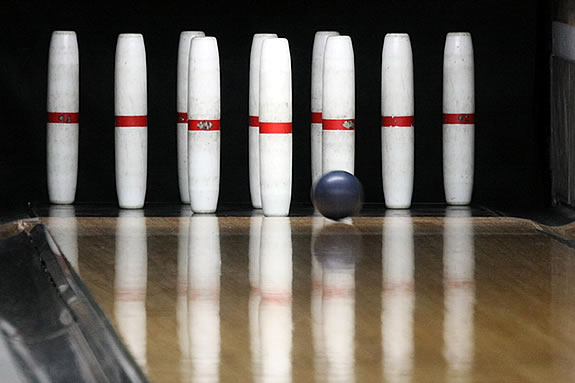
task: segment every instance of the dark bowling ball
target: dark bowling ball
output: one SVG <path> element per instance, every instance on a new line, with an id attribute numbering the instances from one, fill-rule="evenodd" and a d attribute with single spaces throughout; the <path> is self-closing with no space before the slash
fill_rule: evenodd
<path id="1" fill-rule="evenodd" d="M 334 220 L 338 220 L 355 215 L 360 212 L 363 202 L 363 188 L 360 182 L 355 176 L 348 172 L 344 171 L 332 171 L 324 175 L 319 179 L 312 192 L 312 200 L 315 207 L 324 217 Z"/>

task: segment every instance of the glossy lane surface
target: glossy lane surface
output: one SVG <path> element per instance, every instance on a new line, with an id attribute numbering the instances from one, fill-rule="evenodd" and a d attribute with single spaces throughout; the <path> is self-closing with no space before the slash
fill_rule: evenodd
<path id="1" fill-rule="evenodd" d="M 352 226 L 315 217 L 276 218 L 195 216 L 178 218 L 144 217 L 141 211 L 125 211 L 118 217 L 74 217 L 73 208 L 56 208 L 43 221 L 121 335 L 131 353 L 154 382 L 222 381 L 292 382 L 439 382 L 497 381 L 514 382 L 567 382 L 575 378 L 575 251 L 526 220 L 498 217 L 469 217 L 469 210 L 457 208 L 448 211 L 447 217 L 410 217 L 404 212 L 388 212 L 385 218 L 354 217 Z"/>

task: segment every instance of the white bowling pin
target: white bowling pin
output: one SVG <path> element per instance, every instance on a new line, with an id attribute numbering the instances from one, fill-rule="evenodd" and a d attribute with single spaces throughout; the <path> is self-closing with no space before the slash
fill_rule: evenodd
<path id="1" fill-rule="evenodd" d="M 219 55 L 216 37 L 194 37 L 190 47 L 188 87 L 188 151 L 189 187 L 191 208 L 194 213 L 214 213 L 217 208 L 219 194 L 220 172 L 220 72 Z"/>
<path id="2" fill-rule="evenodd" d="M 327 39 L 324 55 L 323 77 L 322 128 L 322 170 L 323 174 L 336 170 L 344 170 L 354 175 L 355 141 L 355 86 L 354 53 L 351 38 L 347 36 L 332 36 Z"/>
<path id="3" fill-rule="evenodd" d="M 414 168 L 414 101 L 412 53 L 409 34 L 387 34 L 384 40 L 382 52 L 381 104 L 382 122 L 381 138 L 382 152 L 382 169 L 383 189 L 386 207 L 394 209 L 409 208 L 411 204 L 413 188 Z"/>
<path id="4" fill-rule="evenodd" d="M 413 223 L 408 211 L 402 210 L 388 210 L 384 221 L 383 230 L 382 263 L 383 269 L 382 316 L 383 364 L 386 381 L 393 382 L 410 382 L 413 368 L 414 346 L 414 302 L 415 298 L 414 287 L 414 250 Z"/>
<path id="5" fill-rule="evenodd" d="M 79 123 L 79 64 L 77 39 L 75 31 L 53 31 L 49 51 L 48 70 L 47 115 L 47 175 L 49 199 L 52 204 L 69 204 L 74 202 L 77 183 L 78 157 Z"/>
<path id="6" fill-rule="evenodd" d="M 118 200 L 120 208 L 135 209 L 142 208 L 145 200 L 147 176 L 147 91 L 146 56 L 143 36 L 139 34 L 119 34 L 117 41 L 115 63 L 115 152 L 116 182 Z"/>
<path id="7" fill-rule="evenodd" d="M 260 175 L 262 206 L 264 216 L 287 216 L 290 208 L 292 188 L 292 99 L 291 60 L 288 40 L 284 38 L 265 39 L 262 45 L 260 68 L 260 96 L 259 100 L 260 124 Z"/>
<path id="8" fill-rule="evenodd" d="M 131 211 L 121 211 L 117 220 L 116 233 L 116 249 L 114 295 L 114 314 L 119 331 L 131 353 L 140 367 L 145 371 L 147 367 L 147 327 L 146 304 L 147 282 L 147 242 L 146 219 L 141 209 Z"/>
<path id="9" fill-rule="evenodd" d="M 177 147 L 178 169 L 178 181 L 180 196 L 182 203 L 186 204 L 190 203 L 189 193 L 188 170 L 188 119 L 187 115 L 188 101 L 188 71 L 190 44 L 193 37 L 206 35 L 201 31 L 184 31 L 180 33 L 179 42 L 177 64 Z"/>
<path id="10" fill-rule="evenodd" d="M 293 275 L 291 229 L 289 218 L 285 217 L 264 217 L 262 225 L 260 256 L 260 283 L 261 299 L 259 316 L 260 332 L 261 382 L 290 382 L 292 369 L 291 360 L 293 323 L 292 318 L 292 285 Z"/>
<path id="11" fill-rule="evenodd" d="M 443 245 L 444 285 L 444 325 L 443 330 L 444 346 L 443 353 L 451 376 L 456 380 L 468 376 L 473 364 L 474 352 L 474 316 L 475 294 L 474 271 L 475 267 L 474 252 L 474 241 L 473 224 L 470 209 L 466 207 L 448 207 L 444 221 Z"/>
<path id="12" fill-rule="evenodd" d="M 322 175 L 322 124 L 323 80 L 323 66 L 325 46 L 328 37 L 340 35 L 334 31 L 319 31 L 315 33 L 312 51 L 311 86 L 311 148 L 312 188 Z"/>
<path id="13" fill-rule="evenodd" d="M 253 208 L 260 209 L 262 208 L 261 196 L 260 177 L 259 146 L 259 83 L 261 48 L 264 40 L 268 38 L 277 38 L 277 34 L 265 33 L 254 34 L 252 42 L 250 56 L 249 87 L 249 177 L 251 201 Z"/>
<path id="14" fill-rule="evenodd" d="M 470 203 L 472 195 L 474 171 L 474 141 L 475 119 L 474 72 L 474 59 L 471 35 L 466 32 L 461 33 L 448 33 L 445 42 L 443 73 L 443 171 L 445 198 L 447 203 L 453 205 L 466 205 Z"/>
<path id="15" fill-rule="evenodd" d="M 191 377 L 188 381 L 219 382 L 220 350 L 220 287 L 221 259 L 219 225 L 217 217 L 210 215 L 195 215 L 190 218 L 188 277 L 189 288 L 188 295 L 189 334 L 190 338 L 189 342 L 191 362 Z"/>

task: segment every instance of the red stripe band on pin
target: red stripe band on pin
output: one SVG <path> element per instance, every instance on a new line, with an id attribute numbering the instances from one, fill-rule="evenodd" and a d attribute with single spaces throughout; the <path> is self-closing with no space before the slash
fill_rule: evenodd
<path id="1" fill-rule="evenodd" d="M 178 115 L 178 120 L 177 118 L 178 123 L 186 123 L 188 121 L 187 114 L 188 113 L 178 112 L 177 117 Z"/>
<path id="2" fill-rule="evenodd" d="M 188 130 L 191 131 L 219 131 L 220 129 L 220 120 L 188 120 Z"/>
<path id="3" fill-rule="evenodd" d="M 471 113 L 466 113 L 468 114 L 463 113 L 465 114 L 443 114 L 443 124 L 474 124 L 475 122 L 475 114 Z"/>
<path id="4" fill-rule="evenodd" d="M 264 122 L 260 122 L 260 134 L 292 134 L 292 123 L 290 122 L 278 123 Z"/>
<path id="5" fill-rule="evenodd" d="M 141 116 L 115 116 L 115 126 L 118 127 L 146 127 L 147 125 L 147 117 L 148 116 L 145 115 Z"/>
<path id="6" fill-rule="evenodd" d="M 322 122 L 322 113 L 320 112 L 312 112 L 311 117 L 311 122 L 317 124 L 321 124 Z"/>
<path id="7" fill-rule="evenodd" d="M 382 126 L 387 127 L 409 127 L 413 126 L 414 121 L 414 117 L 412 116 L 382 116 Z"/>
<path id="8" fill-rule="evenodd" d="M 79 113 L 74 113 L 54 112 L 50 112 L 48 113 L 47 122 L 50 123 L 78 123 L 79 121 Z"/>
<path id="9" fill-rule="evenodd" d="M 249 126 L 256 127 L 260 126 L 259 125 L 259 117 L 257 116 L 249 116 Z"/>
<path id="10" fill-rule="evenodd" d="M 355 120 L 353 119 L 323 119 L 322 122 L 323 126 L 323 130 L 355 130 Z"/>

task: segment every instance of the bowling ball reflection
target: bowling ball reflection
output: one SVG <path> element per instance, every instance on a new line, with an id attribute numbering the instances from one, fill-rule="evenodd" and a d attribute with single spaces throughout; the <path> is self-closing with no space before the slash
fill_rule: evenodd
<path id="1" fill-rule="evenodd" d="M 326 225 L 322 228 L 315 239 L 313 247 L 314 254 L 324 268 L 339 269 L 353 267 L 361 254 L 362 248 L 362 238 L 361 233 L 355 226 L 342 223 L 335 223 Z"/>

